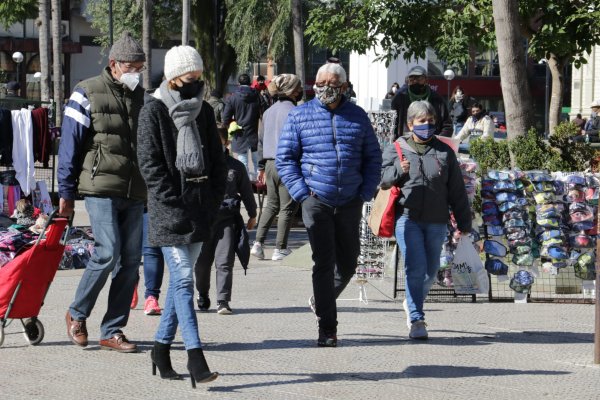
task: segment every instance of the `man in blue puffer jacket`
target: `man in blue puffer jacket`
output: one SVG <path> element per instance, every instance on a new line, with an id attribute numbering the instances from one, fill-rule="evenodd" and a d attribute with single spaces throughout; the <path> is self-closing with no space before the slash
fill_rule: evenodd
<path id="1" fill-rule="evenodd" d="M 368 117 L 364 110 L 347 100 L 343 95 L 347 87 L 346 72 L 340 64 L 329 63 L 322 66 L 318 71 L 314 88 L 316 96 L 313 100 L 293 109 L 289 114 L 279 141 L 276 162 L 277 172 L 294 200 L 301 203 L 303 220 L 307 230 L 313 254 L 313 295 L 309 302 L 317 317 L 319 328 L 318 346 L 334 348 L 337 344 L 337 318 L 336 299 L 346 286 L 355 272 L 360 248 L 359 231 L 363 202 L 371 199 L 380 180 L 382 157 L 379 145 Z"/>

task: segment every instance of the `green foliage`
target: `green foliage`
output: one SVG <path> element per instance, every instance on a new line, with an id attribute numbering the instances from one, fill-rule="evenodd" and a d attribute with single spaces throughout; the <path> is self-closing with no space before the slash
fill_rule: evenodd
<path id="1" fill-rule="evenodd" d="M 378 57 L 388 63 L 401 55 L 407 60 L 424 57 L 427 47 L 433 48 L 440 59 L 445 60 L 448 65 L 463 66 L 469 62 L 469 51 L 471 47 L 484 50 L 496 47 L 494 23 L 492 9 L 492 0 L 450 0 L 422 1 L 402 0 L 398 1 L 378 0 L 351 1 L 347 0 L 330 0 L 322 3 L 310 12 L 306 32 L 312 43 L 324 48 L 353 50 L 362 54 L 379 43 L 382 50 Z M 590 52 L 594 45 L 600 43 L 600 0 L 579 1 L 549 0 L 518 1 L 523 33 L 528 40 L 528 52 L 536 59 L 547 57 L 550 53 L 567 63 L 574 62 L 577 67 L 585 62 L 585 52 Z"/>
<path id="2" fill-rule="evenodd" d="M 235 50 L 237 57 L 237 65 L 244 70 L 249 62 L 256 62 L 265 57 L 276 60 L 284 54 L 291 29 L 291 2 L 287 0 L 226 0 L 227 12 L 225 37 L 228 44 Z"/>
<path id="3" fill-rule="evenodd" d="M 556 127 L 554 132 L 549 139 L 549 143 L 553 148 L 558 150 L 557 158 L 560 160 L 561 170 L 566 172 L 577 171 L 582 171 L 589 168 L 591 159 L 593 158 L 595 151 L 588 144 L 582 143 L 574 143 L 568 139 L 580 134 L 579 128 L 569 122 L 563 122 Z M 556 168 L 551 163 L 549 169 Z"/>
<path id="4" fill-rule="evenodd" d="M 136 39 L 141 39 L 142 35 L 143 11 L 143 2 L 138 0 L 113 0 L 113 40 L 117 40 L 123 31 L 130 31 Z M 181 30 L 181 1 L 177 0 L 155 0 L 153 7 L 153 40 L 163 41 L 167 39 L 168 35 Z M 91 18 L 91 26 L 102 33 L 93 40 L 104 48 L 109 48 L 109 31 L 108 2 L 104 0 L 90 0 L 87 5 L 84 15 Z"/>
<path id="5" fill-rule="evenodd" d="M 479 171 L 481 175 L 485 175 L 489 169 L 504 169 L 510 167 L 510 156 L 509 152 L 508 141 L 495 141 L 491 139 L 476 139 L 469 142 L 470 154 L 479 164 Z"/>
<path id="6" fill-rule="evenodd" d="M 529 130 L 526 134 L 509 141 L 495 141 L 491 139 L 478 139 L 470 142 L 470 155 L 479 163 L 481 175 L 492 169 L 503 169 L 510 168 L 510 151 L 513 155 L 516 168 L 523 170 L 530 170 L 543 169 L 551 171 L 561 171 L 565 172 L 584 171 L 590 167 L 590 162 L 594 156 L 594 151 L 588 143 L 574 143 L 569 139 L 579 133 L 576 126 L 568 122 L 562 122 L 555 130 L 548 142 L 544 141 L 534 129 Z"/>
<path id="7" fill-rule="evenodd" d="M 551 149 L 543 140 L 536 130 L 532 128 L 525 134 L 517 137 L 509 142 L 509 148 L 513 154 L 516 166 L 523 170 L 527 170 L 542 169 L 546 168 L 547 162 L 552 153 Z"/>
<path id="8" fill-rule="evenodd" d="M 362 53 L 380 43 L 382 50 L 377 59 L 385 60 L 387 64 L 400 55 L 407 60 L 424 57 L 428 47 L 434 48 L 440 58 L 446 61 L 449 65 L 462 66 L 470 62 L 469 47 L 490 48 L 495 45 L 495 40 L 491 7 L 491 0 L 441 0 L 428 2 L 407 0 L 392 2 L 385 0 L 366 0 L 360 1 L 332 0 L 326 4 L 316 7 L 309 14 L 306 32 L 312 43 L 323 48 L 352 50 Z"/>
<path id="9" fill-rule="evenodd" d="M 37 18 L 38 12 L 38 0 L 2 0 L 0 3 L 0 24 L 7 28 L 16 23 L 20 23 L 27 19 Z"/>

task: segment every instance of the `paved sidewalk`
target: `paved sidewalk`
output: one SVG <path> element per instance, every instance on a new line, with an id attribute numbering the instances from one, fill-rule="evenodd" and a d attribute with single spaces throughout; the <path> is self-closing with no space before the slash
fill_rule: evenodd
<path id="1" fill-rule="evenodd" d="M 0 398 L 5 399 L 192 399 L 208 397 L 218 399 L 493 399 L 598 399 L 600 395 L 600 368 L 592 365 L 594 305 L 486 303 L 427 303 L 426 310 L 431 340 L 417 343 L 408 339 L 405 318 L 400 302 L 391 300 L 391 280 L 371 280 L 367 286 L 368 304 L 358 302 L 358 285 L 350 284 L 339 302 L 339 348 L 316 348 L 317 327 L 306 302 L 312 291 L 309 258 L 304 267 L 289 267 L 270 260 L 260 261 L 253 258 L 246 277 L 241 267 L 236 266 L 231 316 L 218 315 L 215 311 L 197 314 L 209 366 L 222 374 L 217 381 L 192 389 L 186 367 L 186 355 L 179 335 L 172 354 L 174 368 L 185 376 L 185 381 L 164 381 L 152 375 L 149 353 L 159 318 L 143 315 L 142 305 L 132 311 L 126 334 L 142 348 L 138 354 L 122 354 L 100 350 L 98 345 L 99 325 L 105 308 L 107 289 L 103 292 L 88 323 L 91 344 L 84 349 L 73 346 L 66 336 L 64 316 L 81 275 L 81 270 L 59 271 L 40 314 L 46 333 L 43 343 L 35 347 L 25 344 L 18 320 L 5 328 L 6 340 L 0 351 Z M 303 229 L 293 229 L 290 243 L 293 250 L 307 243 Z M 270 235 L 266 245 L 274 243 Z"/>

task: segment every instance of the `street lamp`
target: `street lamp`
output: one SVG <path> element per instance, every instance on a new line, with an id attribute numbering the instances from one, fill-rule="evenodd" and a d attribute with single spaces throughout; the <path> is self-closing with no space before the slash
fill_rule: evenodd
<path id="1" fill-rule="evenodd" d="M 17 77 L 16 81 L 20 83 L 20 64 L 24 59 L 24 54 L 18 51 L 12 54 L 12 58 L 13 60 L 17 65 Z"/>
<path id="2" fill-rule="evenodd" d="M 549 106 L 548 102 L 549 96 L 549 72 L 548 59 L 543 58 L 538 61 L 539 66 L 540 65 L 544 64 L 545 66 L 545 113 L 544 117 L 545 123 L 544 127 L 545 130 L 544 135 L 547 140 L 549 133 Z"/>
<path id="3" fill-rule="evenodd" d="M 444 77 L 447 81 L 447 94 L 448 102 L 449 104 L 450 96 L 450 81 L 454 79 L 456 75 L 454 71 L 451 69 L 446 69 L 448 70 L 444 71 Z"/>

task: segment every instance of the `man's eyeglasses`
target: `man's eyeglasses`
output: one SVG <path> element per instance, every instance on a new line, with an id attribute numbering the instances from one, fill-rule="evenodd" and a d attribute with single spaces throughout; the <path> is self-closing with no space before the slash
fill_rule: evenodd
<path id="1" fill-rule="evenodd" d="M 140 73 L 146 70 L 147 68 L 144 64 L 140 67 L 136 67 L 130 64 L 119 62 L 117 63 L 121 65 L 121 69 L 123 73 L 130 72 Z"/>

